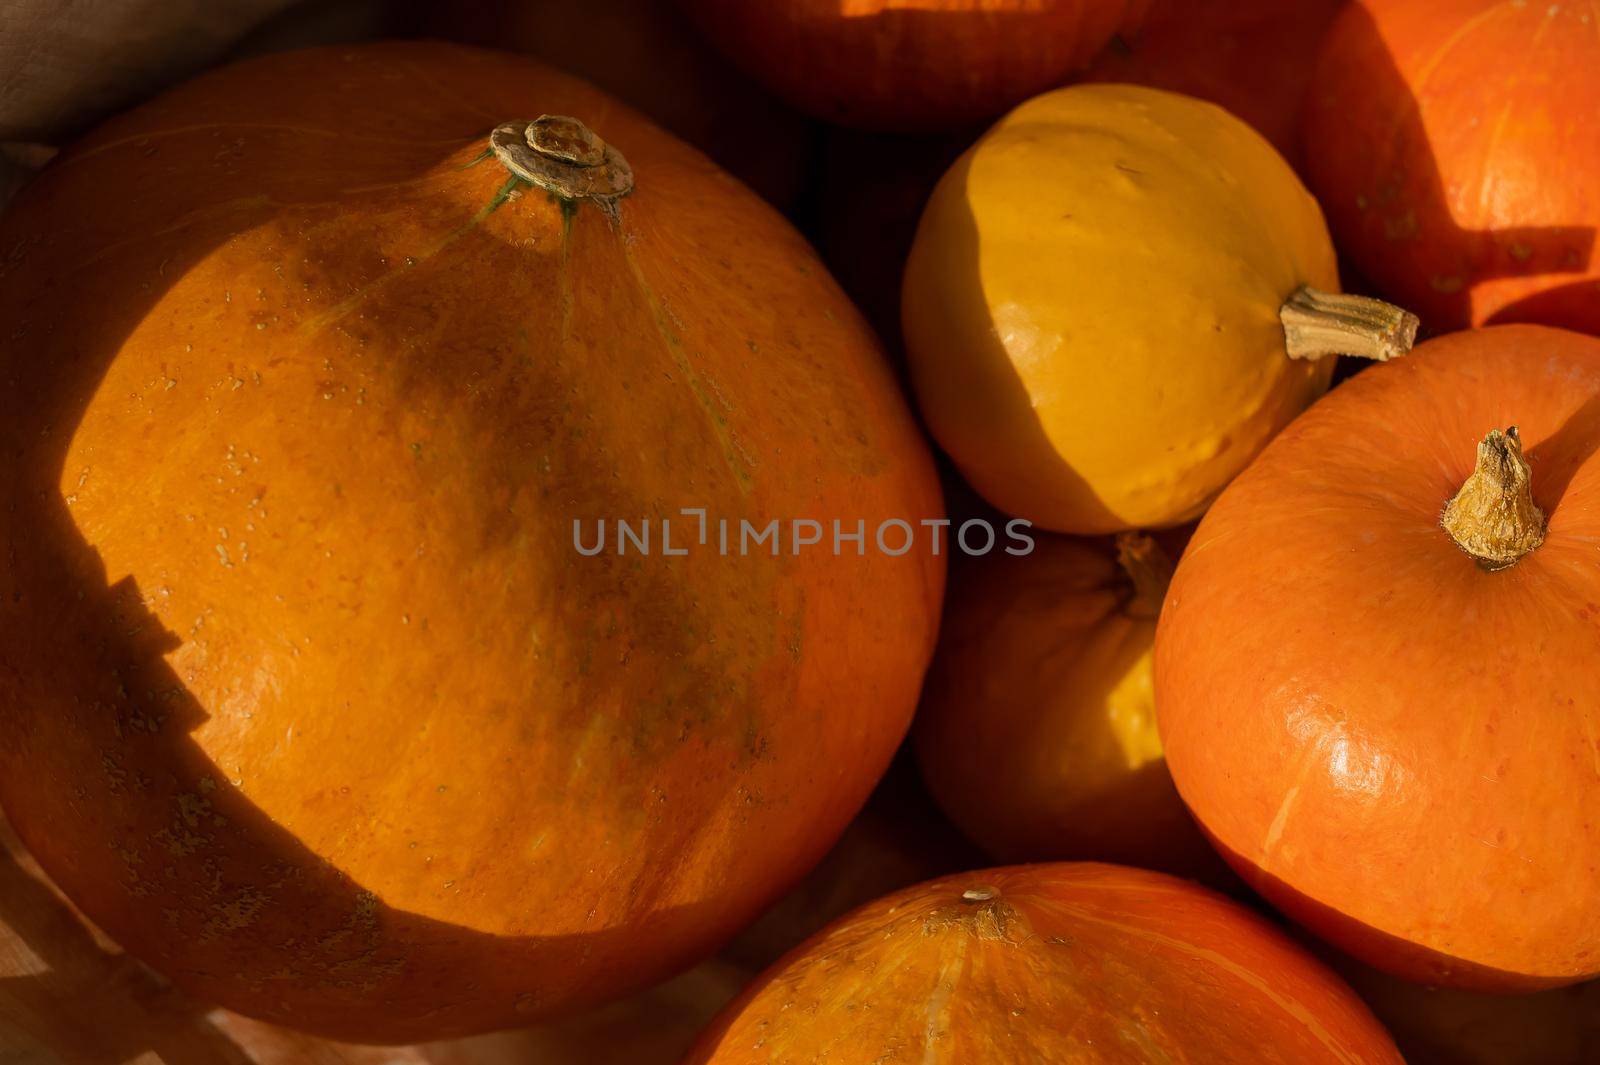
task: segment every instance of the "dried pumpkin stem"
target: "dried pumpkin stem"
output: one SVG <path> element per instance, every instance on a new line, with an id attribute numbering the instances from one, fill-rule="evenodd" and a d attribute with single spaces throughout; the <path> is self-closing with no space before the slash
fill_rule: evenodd
<path id="1" fill-rule="evenodd" d="M 1355 295 L 1324 292 L 1302 285 L 1281 305 L 1279 317 L 1284 330 L 1286 351 L 1291 358 L 1315 360 L 1330 355 L 1341 354 L 1383 361 L 1406 354 L 1413 345 L 1419 325 L 1419 318 L 1404 309 L 1377 299 Z"/>
<path id="2" fill-rule="evenodd" d="M 1158 616 L 1175 570 L 1173 561 L 1155 540 L 1147 534 L 1127 532 L 1117 535 L 1116 542 L 1119 563 L 1133 585 L 1133 596 L 1124 610 L 1128 615 L 1137 618 L 1154 618 Z"/>
<path id="3" fill-rule="evenodd" d="M 1456 544 L 1487 570 L 1501 570 L 1513 565 L 1543 543 L 1547 518 L 1531 497 L 1531 470 L 1523 455 L 1518 429 L 1513 425 L 1505 431 L 1491 430 L 1478 445 L 1476 468 L 1441 512 L 1440 523 Z"/>
<path id="4" fill-rule="evenodd" d="M 570 116 L 544 115 L 530 122 L 513 122 L 496 127 L 490 135 L 490 148 L 499 160 L 514 176 L 548 191 L 566 201 L 590 200 L 614 210 L 616 201 L 633 190 L 634 174 L 622 155 L 579 120 Z"/>

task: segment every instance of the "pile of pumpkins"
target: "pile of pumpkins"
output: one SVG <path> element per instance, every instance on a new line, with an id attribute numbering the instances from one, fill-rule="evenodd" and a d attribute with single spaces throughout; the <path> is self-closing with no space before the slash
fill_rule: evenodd
<path id="1" fill-rule="evenodd" d="M 1599 1052 L 1600 870 L 1600 144 L 1600 8 L 1503 0 L 816 0 L 506 1 L 486 23 L 437 12 L 432 37 L 281 53 L 218 68 L 105 123 L 65 150 L 0 216 L 0 793 L 10 827 L 0 917 L 0 1024 L 48 1060 L 130 1061 L 161 1037 L 93 1043 L 45 1015 L 130 1008 L 73 1003 L 50 963 L 122 986 L 238 1048 L 303 1036 L 253 1060 L 341 1060 L 333 1042 L 413 1045 L 404 1061 L 490 1061 L 475 1032 L 525 1030 L 496 1060 L 752 1062 L 1400 1062 L 1596 1062 Z M 575 530 L 611 521 L 687 529 L 702 530 L 685 549 L 575 551 Z M 789 541 L 796 520 L 916 530 L 902 551 Z M 1033 550 L 966 551 L 926 530 L 1022 520 Z M 716 528 L 778 521 L 772 550 L 719 550 Z"/>

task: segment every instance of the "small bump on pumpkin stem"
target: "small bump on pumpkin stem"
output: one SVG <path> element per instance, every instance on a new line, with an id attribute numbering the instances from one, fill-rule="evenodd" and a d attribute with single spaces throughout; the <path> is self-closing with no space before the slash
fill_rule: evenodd
<path id="1" fill-rule="evenodd" d="M 1475 469 L 1441 513 L 1440 524 L 1458 546 L 1487 570 L 1500 570 L 1512 566 L 1543 543 L 1547 518 L 1531 497 L 1531 470 L 1524 457 L 1516 425 L 1503 432 L 1492 429 L 1478 445 Z"/>
<path id="2" fill-rule="evenodd" d="M 1132 584 L 1133 594 L 1124 611 L 1128 616 L 1144 619 L 1152 619 L 1158 616 L 1176 567 L 1171 558 L 1151 536 L 1142 533 L 1124 532 L 1116 537 L 1118 560 Z"/>
<path id="3" fill-rule="evenodd" d="M 546 190 L 566 201 L 591 200 L 614 213 L 616 201 L 632 192 L 635 176 L 625 158 L 581 121 L 569 116 L 543 115 L 533 121 L 507 123 L 495 128 L 490 135 L 490 148 L 498 159 L 514 176 Z"/>
<path id="4" fill-rule="evenodd" d="M 1413 347 L 1420 320 L 1413 314 L 1399 307 L 1373 298 L 1348 294 L 1328 293 L 1303 285 L 1289 296 L 1281 306 L 1279 316 L 1284 330 L 1286 351 L 1291 358 L 1315 360 L 1330 355 L 1341 354 L 1383 361 L 1406 354 Z"/>

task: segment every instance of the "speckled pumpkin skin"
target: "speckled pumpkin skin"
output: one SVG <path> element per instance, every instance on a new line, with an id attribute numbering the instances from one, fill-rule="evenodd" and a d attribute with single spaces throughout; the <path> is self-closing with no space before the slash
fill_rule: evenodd
<path id="1" fill-rule="evenodd" d="M 396 1042 L 529 1022 L 648 983 L 710 951 L 816 861 L 866 796 L 907 726 L 936 627 L 944 561 L 924 552 L 722 556 L 712 547 L 646 555 L 582 557 L 573 547 L 573 520 L 665 518 L 696 505 L 717 519 L 936 517 L 941 507 L 930 460 L 869 332 L 796 232 L 703 157 L 590 88 L 521 58 L 434 44 L 385 44 L 276 56 L 215 72 L 99 129 L 56 161 L 0 225 L 0 801 L 38 860 L 82 909 L 132 951 L 205 1000 L 330 1035 Z M 545 113 L 578 115 L 630 159 L 638 181 L 618 215 L 507 187 L 508 171 L 483 153 L 492 126 Z M 696 520 L 678 517 L 673 549 L 694 545 Z"/>
<path id="2" fill-rule="evenodd" d="M 1253 1065 L 1402 1065 L 1389 1037 L 1348 987 L 1272 924 L 1245 908 L 1186 881 L 1148 871 L 1090 863 L 1046 863 L 972 871 L 920 884 L 867 904 L 824 929 L 761 975 L 708 1029 L 684 1065 L 878 1065 L 890 1062 L 947 1062 L 965 1065 L 1148 1065 L 1246 1063 Z"/>

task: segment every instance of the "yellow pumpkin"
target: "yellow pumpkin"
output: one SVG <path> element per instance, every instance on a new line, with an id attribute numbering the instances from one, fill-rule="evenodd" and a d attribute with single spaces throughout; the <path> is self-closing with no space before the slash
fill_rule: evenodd
<path id="1" fill-rule="evenodd" d="M 944 176 L 924 212 L 906 269 L 901 310 L 910 371 L 927 425 L 977 489 L 995 506 L 1054 530 L 1090 534 L 1178 524 L 1193 518 L 1280 428 L 1328 387 L 1336 352 L 1385 358 L 1405 350 L 1416 330 L 1416 318 L 1378 301 L 1339 295 L 1335 256 L 1320 209 L 1283 159 L 1260 134 L 1215 105 L 1172 93 L 1130 85 L 1081 85 L 1044 94 L 1017 108 L 980 139 Z"/>

